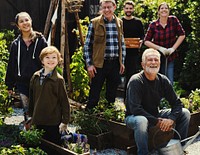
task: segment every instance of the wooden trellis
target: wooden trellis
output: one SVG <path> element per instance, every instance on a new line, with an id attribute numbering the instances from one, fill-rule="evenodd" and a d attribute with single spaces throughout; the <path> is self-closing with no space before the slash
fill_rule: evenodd
<path id="1" fill-rule="evenodd" d="M 79 31 L 81 46 L 85 45 L 84 44 L 81 28 L 79 20 L 79 16 L 78 13 L 83 5 L 82 5 L 84 0 L 60 0 L 61 2 L 61 24 L 60 43 L 60 50 L 61 54 L 64 59 L 66 66 L 65 66 L 67 73 L 67 78 L 69 90 L 69 94 L 72 93 L 72 86 L 70 74 L 70 58 L 68 40 L 67 24 L 66 19 L 66 10 L 71 13 L 74 13 L 77 24 L 78 29 Z M 48 33 L 50 29 L 51 21 L 52 16 L 55 9 L 59 2 L 59 0 L 51 0 L 50 6 L 45 25 L 44 34 L 45 37 L 47 38 Z M 53 40 L 54 40 L 55 32 L 55 28 L 56 24 L 55 24 L 51 26 L 52 30 L 51 36 L 48 36 Z M 64 65 L 61 66 L 64 68 Z M 52 41 L 51 43 L 53 43 Z"/>

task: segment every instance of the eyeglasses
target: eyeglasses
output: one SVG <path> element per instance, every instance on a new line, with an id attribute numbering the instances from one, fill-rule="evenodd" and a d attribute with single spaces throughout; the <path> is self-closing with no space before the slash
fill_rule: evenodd
<path id="1" fill-rule="evenodd" d="M 106 6 L 108 7 L 103 7 L 100 9 L 104 10 L 108 9 L 109 10 L 113 8 L 113 6 Z"/>

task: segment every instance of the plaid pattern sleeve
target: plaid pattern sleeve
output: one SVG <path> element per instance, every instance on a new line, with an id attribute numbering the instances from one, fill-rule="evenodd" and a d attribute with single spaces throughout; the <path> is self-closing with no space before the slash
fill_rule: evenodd
<path id="1" fill-rule="evenodd" d="M 122 63 L 124 64 L 125 63 L 126 49 L 125 43 L 124 40 L 124 36 L 122 36 Z"/>
<path id="2" fill-rule="evenodd" d="M 86 35 L 86 40 L 84 46 L 84 53 L 83 51 L 85 61 L 86 61 L 87 66 L 93 65 L 92 64 L 92 51 L 94 39 L 94 30 L 92 22 L 89 24 L 88 30 L 87 37 Z"/>
<path id="3" fill-rule="evenodd" d="M 167 26 L 164 28 L 162 27 L 159 22 L 159 19 L 151 23 L 149 26 L 144 40 L 147 41 L 151 41 L 156 44 L 162 46 L 166 48 L 171 48 L 173 46 L 177 39 L 177 36 L 184 35 L 185 33 L 185 32 L 182 27 L 178 19 L 174 16 L 170 16 L 168 17 Z"/>

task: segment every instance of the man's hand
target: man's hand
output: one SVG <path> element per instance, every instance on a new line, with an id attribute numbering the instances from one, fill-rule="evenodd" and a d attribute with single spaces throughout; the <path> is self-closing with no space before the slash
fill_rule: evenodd
<path id="1" fill-rule="evenodd" d="M 159 118 L 159 122 L 156 124 L 159 126 L 160 130 L 165 132 L 166 131 L 171 131 L 172 126 L 173 128 L 174 121 L 170 119 L 163 118 Z"/>
<path id="2" fill-rule="evenodd" d="M 95 77 L 95 73 L 97 73 L 96 69 L 94 65 L 92 65 L 87 68 L 87 69 L 89 77 L 91 78 Z"/>
<path id="3" fill-rule="evenodd" d="M 123 74 L 125 70 L 125 66 L 123 65 L 124 64 L 120 65 L 120 74 Z"/>
<path id="4" fill-rule="evenodd" d="M 65 132 L 67 132 L 67 124 L 61 123 L 59 126 L 59 131 L 60 133 Z"/>

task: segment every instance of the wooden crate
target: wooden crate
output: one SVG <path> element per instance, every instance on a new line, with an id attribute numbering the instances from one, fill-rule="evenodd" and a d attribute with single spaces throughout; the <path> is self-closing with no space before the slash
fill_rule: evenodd
<path id="1" fill-rule="evenodd" d="M 139 43 L 140 39 L 141 38 L 124 38 L 125 44 L 127 49 L 128 48 L 139 48 L 140 46 L 140 41 Z"/>

